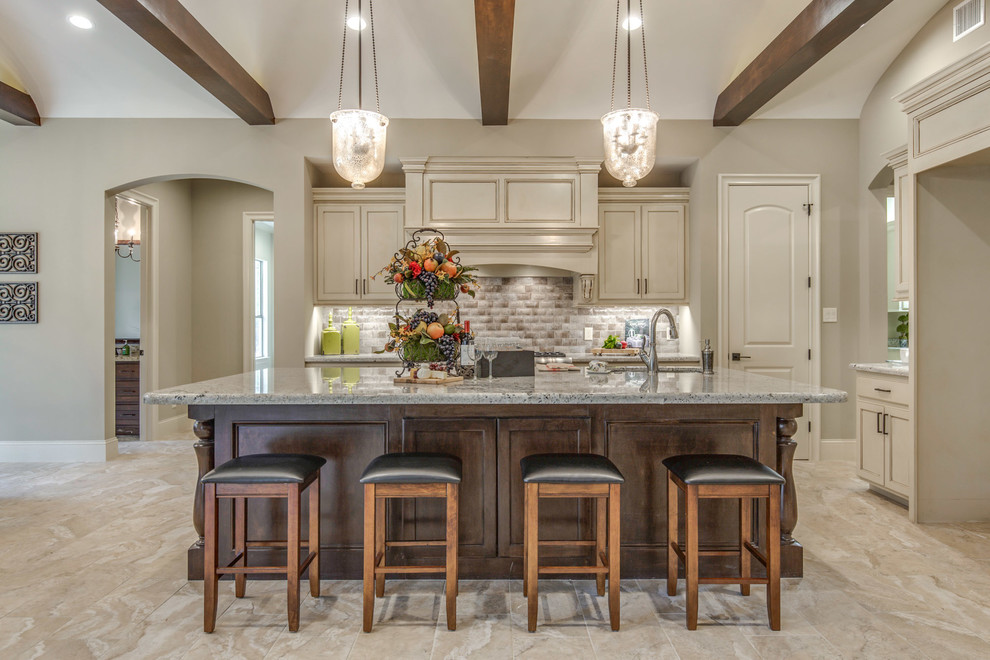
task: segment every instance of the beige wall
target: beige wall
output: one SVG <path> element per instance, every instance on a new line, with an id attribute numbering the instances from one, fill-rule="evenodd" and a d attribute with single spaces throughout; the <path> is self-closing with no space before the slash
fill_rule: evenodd
<path id="1" fill-rule="evenodd" d="M 860 239 L 863 248 L 860 258 L 860 270 L 863 276 L 860 286 L 860 314 L 861 320 L 858 361 L 881 361 L 885 359 L 886 329 L 885 300 L 886 296 L 885 243 L 885 207 L 881 197 L 868 191 L 868 185 L 886 164 L 881 155 L 908 143 L 909 130 L 907 118 L 894 98 L 926 77 L 972 52 L 990 40 L 990 22 L 956 42 L 952 41 L 952 10 L 960 0 L 949 0 L 917 34 L 891 64 L 873 89 L 864 105 L 860 118 L 858 191 L 861 218 Z"/>
<path id="2" fill-rule="evenodd" d="M 912 362 L 917 385 L 917 516 L 919 522 L 990 520 L 990 481 L 985 473 L 990 462 L 990 408 L 986 404 L 990 354 L 985 345 L 986 329 L 990 324 L 990 310 L 984 294 L 990 279 L 990 166 L 960 168 L 944 167 L 921 174 L 917 180 L 917 228 L 916 301 L 923 314 L 912 314 Z"/>
<path id="3" fill-rule="evenodd" d="M 199 179 L 192 181 L 193 232 L 192 239 L 192 317 L 195 330 L 192 351 L 192 382 L 240 373 L 243 369 L 243 232 L 246 228 L 242 213 L 273 211 L 273 196 L 270 191 L 230 181 Z"/>
<path id="4" fill-rule="evenodd" d="M 272 190 L 275 217 L 276 307 L 276 365 L 300 366 L 320 324 L 312 308 L 311 189 L 314 181 L 322 186 L 330 140 L 329 123 L 321 120 L 288 120 L 271 127 L 250 127 L 237 120 L 52 120 L 35 129 L 0 124 L 0 218 L 41 232 L 41 325 L 3 328 L 0 354 L 5 376 L 0 380 L 0 440 L 104 438 L 107 409 L 103 402 L 113 389 L 105 367 L 107 339 L 113 333 L 105 318 L 108 224 L 104 191 L 126 189 L 157 178 L 226 178 Z M 857 122 L 852 120 L 755 120 L 735 129 L 713 128 L 708 121 L 666 121 L 660 127 L 659 162 L 695 163 L 685 178 L 692 188 L 692 316 L 699 329 L 697 336 L 715 338 L 717 325 L 716 178 L 717 173 L 822 173 L 823 265 L 822 304 L 840 309 L 840 324 L 824 326 L 823 384 L 851 389 L 852 380 L 842 366 L 857 356 L 856 344 L 845 336 L 858 328 L 855 165 Z M 476 121 L 408 120 L 393 120 L 389 132 L 389 170 L 381 185 L 402 185 L 399 155 L 548 155 L 601 157 L 602 149 L 599 121 L 514 121 L 504 127 L 483 127 Z M 852 415 L 839 412 L 848 405 L 825 407 L 823 438 L 853 438 Z M 670 173 L 660 169 L 642 185 L 669 185 Z M 53 396 L 58 396 L 60 416 L 44 415 Z M 69 354 L 53 352 L 68 340 L 75 349 Z M 45 213 L 38 215 L 36 199 L 47 199 Z"/>

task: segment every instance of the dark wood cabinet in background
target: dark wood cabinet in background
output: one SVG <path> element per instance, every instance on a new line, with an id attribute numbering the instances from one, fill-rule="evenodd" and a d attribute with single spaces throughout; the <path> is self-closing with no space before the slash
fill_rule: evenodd
<path id="1" fill-rule="evenodd" d="M 140 413 L 140 361 L 124 361 L 116 363 L 115 378 L 115 434 L 120 435 L 139 435 L 140 431 L 139 417 Z"/>

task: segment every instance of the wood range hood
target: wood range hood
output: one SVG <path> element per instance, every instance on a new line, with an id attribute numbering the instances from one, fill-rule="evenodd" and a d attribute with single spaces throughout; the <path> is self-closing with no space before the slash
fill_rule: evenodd
<path id="1" fill-rule="evenodd" d="M 574 273 L 595 274 L 598 268 L 596 237 L 598 229 L 598 198 L 597 179 L 602 160 L 567 157 L 513 157 L 483 158 L 430 157 L 401 159 L 406 178 L 406 208 L 405 231 L 408 236 L 419 229 L 428 228 L 440 230 L 466 262 L 479 267 L 483 276 L 562 276 Z"/>

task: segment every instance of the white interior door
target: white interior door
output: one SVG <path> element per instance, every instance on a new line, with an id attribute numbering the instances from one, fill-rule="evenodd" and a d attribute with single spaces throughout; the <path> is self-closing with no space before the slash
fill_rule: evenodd
<path id="1" fill-rule="evenodd" d="M 733 185 L 728 187 L 727 267 L 728 367 L 791 380 L 812 383 L 811 287 L 810 224 L 808 205 L 811 201 L 809 185 Z M 807 459 L 811 457 L 807 420 L 801 420 L 794 438 L 799 443 L 795 457 Z"/>

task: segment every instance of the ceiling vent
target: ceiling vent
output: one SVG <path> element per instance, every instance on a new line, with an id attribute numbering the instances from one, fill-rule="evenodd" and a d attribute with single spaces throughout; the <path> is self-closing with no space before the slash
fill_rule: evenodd
<path id="1" fill-rule="evenodd" d="M 984 24 L 985 16 L 985 0 L 969 0 L 958 5 L 953 9 L 954 41 L 956 41 L 980 27 Z"/>

